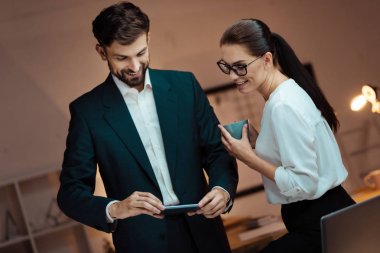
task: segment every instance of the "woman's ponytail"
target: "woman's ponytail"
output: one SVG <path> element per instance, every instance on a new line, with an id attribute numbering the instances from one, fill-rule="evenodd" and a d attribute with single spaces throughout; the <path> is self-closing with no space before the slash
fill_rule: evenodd
<path id="1" fill-rule="evenodd" d="M 336 116 L 333 109 L 325 97 L 322 91 L 310 73 L 306 69 L 300 61 L 293 50 L 287 42 L 279 35 L 275 33 L 272 33 L 272 42 L 274 47 L 273 51 L 275 62 L 277 61 L 281 71 L 287 76 L 294 79 L 300 87 L 304 89 L 311 98 L 316 106 L 321 112 L 323 116 L 329 124 L 331 129 L 335 132 L 339 129 L 339 121 Z"/>

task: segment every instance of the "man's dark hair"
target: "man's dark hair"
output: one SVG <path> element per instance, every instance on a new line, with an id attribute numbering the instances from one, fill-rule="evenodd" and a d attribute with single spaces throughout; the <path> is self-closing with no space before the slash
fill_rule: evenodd
<path id="1" fill-rule="evenodd" d="M 141 35 L 149 32 L 149 18 L 140 8 L 129 2 L 121 2 L 110 6 L 102 10 L 92 23 L 93 29 L 93 33 L 98 42 L 102 46 L 110 46 L 115 41 L 123 45 L 130 45 Z"/>

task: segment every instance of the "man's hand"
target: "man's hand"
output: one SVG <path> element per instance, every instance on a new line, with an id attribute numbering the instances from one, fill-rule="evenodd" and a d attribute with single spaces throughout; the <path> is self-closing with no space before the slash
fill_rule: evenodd
<path id="1" fill-rule="evenodd" d="M 156 218 L 163 218 L 164 216 L 160 214 L 164 207 L 161 201 L 156 197 L 152 194 L 147 192 L 138 192 L 136 191 L 125 199 L 119 202 L 113 203 L 109 208 L 109 213 L 112 218 L 117 219 L 123 219 L 143 214 L 147 214 Z"/>
<path id="2" fill-rule="evenodd" d="M 228 199 L 228 193 L 221 189 L 216 187 L 217 188 L 214 188 L 202 198 L 200 202 L 198 203 L 200 208 L 198 211 L 188 213 L 189 217 L 190 216 L 197 214 L 202 214 L 207 218 L 214 218 L 218 216 L 223 213 L 226 207 Z"/>

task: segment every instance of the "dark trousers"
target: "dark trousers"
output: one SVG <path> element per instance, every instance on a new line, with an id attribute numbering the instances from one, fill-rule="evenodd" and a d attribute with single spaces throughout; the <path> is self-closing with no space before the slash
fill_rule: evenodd
<path id="1" fill-rule="evenodd" d="M 322 216 L 351 205 L 355 203 L 345 190 L 340 185 L 326 192 L 326 193 L 319 198 L 314 200 L 306 200 L 282 205 L 281 210 L 282 218 L 287 229 L 288 233 L 279 239 L 272 242 L 259 253 L 284 253 L 288 252 L 295 253 L 322 253 L 321 242 L 321 234 L 320 221 Z"/>
<path id="2" fill-rule="evenodd" d="M 198 253 L 198 251 L 190 230 L 188 223 L 183 215 L 175 215 L 171 216 L 164 217 L 167 221 L 168 233 L 169 253 Z"/>

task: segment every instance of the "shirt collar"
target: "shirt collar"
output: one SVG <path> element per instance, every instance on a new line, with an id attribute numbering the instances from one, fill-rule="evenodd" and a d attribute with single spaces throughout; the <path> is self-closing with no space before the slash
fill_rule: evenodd
<path id="1" fill-rule="evenodd" d="M 125 83 L 115 76 L 116 75 L 111 74 L 114 81 L 123 96 L 131 92 L 134 92 L 131 90 L 135 90 L 136 92 L 136 89 L 131 87 Z M 152 89 L 152 86 L 149 71 L 149 67 L 146 71 L 145 76 L 144 88 L 143 91 L 147 89 Z"/>

